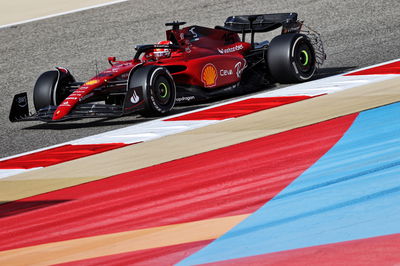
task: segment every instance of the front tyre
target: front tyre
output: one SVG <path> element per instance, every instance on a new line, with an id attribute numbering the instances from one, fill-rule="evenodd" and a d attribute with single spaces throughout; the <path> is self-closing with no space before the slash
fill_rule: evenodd
<path id="1" fill-rule="evenodd" d="M 277 36 L 272 40 L 268 49 L 267 62 L 269 70 L 273 78 L 280 83 L 292 83 L 308 81 L 312 78 L 317 68 L 314 48 L 309 40 L 305 35 L 296 33 L 292 34 L 285 34 Z"/>
<path id="2" fill-rule="evenodd" d="M 174 107 L 176 98 L 176 87 L 173 78 L 167 69 L 163 67 L 154 65 L 150 65 L 146 66 L 140 66 L 131 73 L 128 83 L 128 90 L 132 90 L 136 91 L 138 88 L 142 88 L 140 93 L 134 92 L 138 97 L 138 102 L 142 96 L 143 97 L 144 103 L 144 108 L 140 113 L 145 116 L 160 116 L 166 114 Z"/>
<path id="3" fill-rule="evenodd" d="M 70 92 L 67 88 L 68 83 L 75 82 L 75 79 L 73 77 L 68 71 L 64 72 L 58 69 L 57 70 L 47 71 L 40 75 L 35 84 L 33 94 L 33 99 L 35 110 L 37 111 L 43 108 L 51 105 L 56 106 L 60 104 L 70 93 Z"/>
<path id="4" fill-rule="evenodd" d="M 159 115 L 169 112 L 173 107 L 175 103 L 176 95 L 176 90 L 174 82 L 171 76 L 166 68 L 158 67 L 151 73 L 150 82 L 150 86 L 148 89 L 148 98 L 149 100 L 148 104 L 147 109 L 150 113 L 161 114 Z"/>

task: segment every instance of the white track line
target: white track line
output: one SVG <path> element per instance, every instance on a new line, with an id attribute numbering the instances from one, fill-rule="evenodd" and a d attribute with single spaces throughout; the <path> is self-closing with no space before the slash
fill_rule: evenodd
<path id="1" fill-rule="evenodd" d="M 28 23 L 32 22 L 46 19 L 64 15 L 70 14 L 87 10 L 97 8 L 115 4 L 128 1 L 129 0 L 116 0 L 111 2 L 95 5 L 86 7 L 72 10 L 55 14 L 49 15 L 31 19 L 26 20 L 18 22 L 8 24 L 0 26 L 0 29 Z"/>

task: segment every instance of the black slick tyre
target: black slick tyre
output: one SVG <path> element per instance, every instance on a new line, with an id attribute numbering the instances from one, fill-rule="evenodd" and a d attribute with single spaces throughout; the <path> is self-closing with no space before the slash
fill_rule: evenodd
<path id="1" fill-rule="evenodd" d="M 66 88 L 69 82 L 75 82 L 74 78 L 69 73 L 65 73 L 59 70 L 51 70 L 44 73 L 40 75 L 35 84 L 33 94 L 33 98 L 34 106 L 36 111 L 48 106 L 57 106 L 68 96 L 70 92 Z"/>
<path id="2" fill-rule="evenodd" d="M 280 83 L 294 83 L 307 81 L 312 78 L 317 68 L 314 48 L 307 37 L 303 34 L 291 33 L 289 34 L 282 34 L 272 39 L 268 49 L 267 62 L 270 73 L 275 80 Z"/>
<path id="3" fill-rule="evenodd" d="M 143 96 L 144 102 L 144 109 L 140 113 L 145 116 L 160 116 L 166 114 L 174 107 L 176 98 L 176 87 L 173 78 L 167 69 L 163 67 L 154 65 L 147 66 L 142 66 L 135 70 L 129 79 L 128 85 L 130 90 L 142 87 L 141 93 L 136 93 L 139 97 Z"/>

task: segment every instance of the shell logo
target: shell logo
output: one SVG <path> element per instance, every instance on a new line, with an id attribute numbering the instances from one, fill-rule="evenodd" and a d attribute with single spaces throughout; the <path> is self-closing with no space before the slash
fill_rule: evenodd
<path id="1" fill-rule="evenodd" d="M 217 75 L 217 70 L 215 66 L 213 64 L 209 63 L 210 64 L 205 65 L 202 70 L 201 75 L 202 82 L 203 82 L 205 87 L 212 87 L 216 85 Z"/>

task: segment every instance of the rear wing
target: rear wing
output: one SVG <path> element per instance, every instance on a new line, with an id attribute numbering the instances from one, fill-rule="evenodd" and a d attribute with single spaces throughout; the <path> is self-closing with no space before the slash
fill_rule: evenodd
<path id="1" fill-rule="evenodd" d="M 245 15 L 235 16 L 231 16 L 226 19 L 224 26 L 217 26 L 216 29 L 222 29 L 234 32 L 243 34 L 247 33 L 262 32 L 268 32 L 283 26 L 284 28 L 290 25 L 297 24 L 297 13 L 276 13 L 274 14 Z"/>
<path id="2" fill-rule="evenodd" d="M 251 33 L 251 44 L 254 48 L 254 34 L 257 32 L 266 32 L 274 30 L 282 26 L 282 34 L 287 33 L 299 33 L 303 22 L 297 21 L 297 13 L 276 13 L 274 14 L 245 15 L 235 16 L 231 16 L 227 18 L 223 26 L 216 26 L 215 29 L 220 29 L 242 34 L 242 41 L 245 42 L 246 33 Z"/>
<path id="3" fill-rule="evenodd" d="M 251 44 L 254 48 L 254 34 L 257 32 L 266 32 L 274 30 L 282 26 L 281 34 L 292 33 L 300 33 L 306 35 L 309 39 L 315 50 L 316 55 L 316 59 L 318 66 L 321 66 L 326 58 L 326 56 L 319 33 L 307 26 L 303 24 L 303 21 L 298 20 L 298 14 L 293 12 L 291 13 L 279 13 L 267 14 L 249 15 L 231 16 L 227 18 L 223 26 L 217 26 L 214 28 L 242 34 L 242 41 L 245 43 L 246 33 L 251 33 Z"/>

